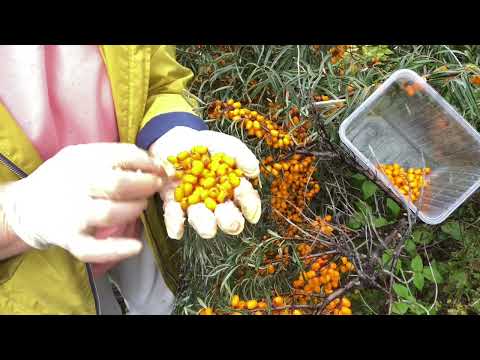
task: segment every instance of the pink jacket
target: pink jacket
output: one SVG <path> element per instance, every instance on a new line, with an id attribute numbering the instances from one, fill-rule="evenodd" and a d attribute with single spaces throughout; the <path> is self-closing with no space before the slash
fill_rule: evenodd
<path id="1" fill-rule="evenodd" d="M 37 149 L 41 157 L 46 161 L 65 146 L 84 143 L 103 142 L 115 142 L 119 141 L 112 94 L 106 68 L 97 46 L 84 45 L 78 46 L 73 45 L 57 46 L 40 45 L 24 46 L 0 46 L 0 100 L 16 120 Z M 102 238 L 113 235 L 134 236 L 138 233 L 139 223 L 104 229 L 97 233 L 97 237 Z M 100 275 L 109 269 L 113 264 L 98 264 L 92 268 L 96 276 Z"/>

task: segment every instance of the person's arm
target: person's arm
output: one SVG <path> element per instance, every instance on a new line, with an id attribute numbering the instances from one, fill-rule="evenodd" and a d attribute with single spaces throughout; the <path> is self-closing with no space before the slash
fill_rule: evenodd
<path id="1" fill-rule="evenodd" d="M 0 186 L 0 261 L 20 254 L 32 248 L 28 245 L 17 236 L 9 225 L 6 219 L 2 204 L 2 195 L 6 187 L 8 187 L 8 184 Z"/>
<path id="2" fill-rule="evenodd" d="M 204 121 L 193 110 L 197 103 L 187 93 L 187 86 L 193 75 L 192 71 L 178 63 L 174 46 L 158 46 L 152 50 L 149 89 L 146 111 L 136 142 L 137 146 L 149 151 L 157 161 L 161 162 L 168 175 L 173 175 L 166 157 L 170 155 L 175 155 L 182 150 L 189 150 L 194 145 L 205 145 L 209 147 L 210 152 L 224 152 L 233 156 L 246 176 L 252 178 L 259 175 L 259 163 L 254 154 L 239 140 L 228 135 L 210 131 Z M 236 205 L 231 201 L 218 206 L 215 214 L 202 203 L 188 208 L 188 221 L 201 237 L 210 238 L 214 236 L 218 225 L 224 232 L 235 235 L 243 230 L 244 222 L 243 213 L 251 224 L 258 222 L 261 211 L 261 202 L 257 192 L 247 180 L 243 179 L 242 185 L 237 188 L 235 199 Z M 178 202 L 174 201 L 173 196 L 176 181 L 171 178 L 165 180 L 165 185 L 159 193 L 163 201 L 165 225 L 169 237 L 179 239 L 183 236 L 185 215 Z M 237 205 L 241 208 L 242 212 L 237 209 Z"/>
<path id="3" fill-rule="evenodd" d="M 27 177 L 0 187 L 0 260 L 19 254 L 31 247 L 41 250 L 53 246 L 62 247 L 83 262 L 100 263 L 119 261 L 139 253 L 143 245 L 137 238 L 125 236 L 110 236 L 99 240 L 95 235 L 97 230 L 134 222 L 146 207 L 148 198 L 158 191 L 162 184 L 160 178 L 164 170 L 155 164 L 146 152 L 132 144 L 118 143 L 93 143 L 65 147 L 53 157 L 45 162 Z"/>
<path id="4" fill-rule="evenodd" d="M 175 46 L 167 45 L 163 45 L 153 47 L 150 62 L 150 74 L 148 95 L 146 105 L 146 110 L 136 142 L 137 146 L 148 151 L 151 145 L 170 130 L 178 126 L 187 127 L 196 130 L 207 130 L 208 128 L 203 119 L 196 114 L 193 109 L 197 105 L 193 98 L 188 96 L 187 86 L 193 77 L 193 74 L 191 70 L 179 64 L 176 60 L 176 51 Z"/>

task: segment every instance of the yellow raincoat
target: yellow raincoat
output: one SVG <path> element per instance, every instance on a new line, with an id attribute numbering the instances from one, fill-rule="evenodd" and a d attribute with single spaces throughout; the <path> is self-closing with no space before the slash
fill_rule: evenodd
<path id="1" fill-rule="evenodd" d="M 194 103 L 185 94 L 186 85 L 193 75 L 191 71 L 175 62 L 175 46 L 100 46 L 111 84 L 120 142 L 135 143 L 139 133 L 154 117 L 175 112 L 194 114 L 193 110 Z M 96 307 L 94 294 L 91 284 L 90 274 L 85 264 L 77 260 L 65 250 L 57 247 L 52 247 L 46 250 L 30 250 L 20 255 L 4 260 L 0 260 L 0 314 L 96 314 Z M 0 183 L 17 180 L 22 173 L 30 174 L 43 162 L 37 151 L 4 106 L 0 105 Z M 158 196 L 150 200 L 149 205 L 142 217 L 148 243 L 168 287 L 175 293 L 178 265 L 173 256 L 177 246 L 176 241 L 167 237 Z"/>

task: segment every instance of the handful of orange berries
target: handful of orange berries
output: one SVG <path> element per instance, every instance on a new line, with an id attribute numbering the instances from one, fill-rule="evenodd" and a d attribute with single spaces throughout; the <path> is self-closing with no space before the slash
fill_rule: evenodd
<path id="1" fill-rule="evenodd" d="M 394 164 L 383 164 L 379 165 L 379 169 L 385 174 L 390 181 L 399 191 L 403 195 L 409 197 L 412 202 L 418 201 L 421 193 L 421 189 L 425 187 L 427 183 L 426 176 L 430 174 L 432 170 L 428 167 L 423 168 L 410 168 L 407 170 L 395 162 Z"/>
<path id="2" fill-rule="evenodd" d="M 174 176 L 182 182 L 175 188 L 174 197 L 176 201 L 180 203 L 183 210 L 185 210 L 191 205 L 203 202 L 208 209 L 214 211 L 217 205 L 233 198 L 234 189 L 240 185 L 240 179 L 243 175 L 242 170 L 237 168 L 235 159 L 223 153 L 210 154 L 207 146 L 197 145 L 190 150 L 181 152 L 176 156 L 169 156 L 168 161 L 175 166 L 176 172 Z"/>

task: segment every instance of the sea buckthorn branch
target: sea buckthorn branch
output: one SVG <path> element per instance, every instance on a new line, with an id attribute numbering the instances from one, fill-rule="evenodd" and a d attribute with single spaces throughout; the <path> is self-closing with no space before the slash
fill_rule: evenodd
<path id="1" fill-rule="evenodd" d="M 270 185 L 271 213 L 275 226 L 286 231 L 280 231 L 282 241 L 304 244 L 305 248 L 297 249 L 295 255 L 282 251 L 276 255 L 253 255 L 252 264 L 236 265 L 239 269 L 244 266 L 259 273 L 263 276 L 275 276 L 280 270 L 287 275 L 294 269 L 300 269 L 300 277 L 294 280 L 293 292 L 286 292 L 281 296 L 289 303 L 282 307 L 265 300 L 248 300 L 229 312 L 234 315 L 241 313 L 265 314 L 266 310 L 255 307 L 265 302 L 274 304 L 270 310 L 274 313 L 290 313 L 294 309 L 312 313 L 351 314 L 349 298 L 339 298 L 354 287 L 374 287 L 385 291 L 385 287 L 378 282 L 379 273 L 374 265 L 370 266 L 368 262 L 369 249 L 384 249 L 383 234 L 370 225 L 371 233 L 367 233 L 367 239 L 358 245 L 358 241 L 366 234 L 349 229 L 342 223 L 347 213 L 353 214 L 355 210 L 348 205 L 352 197 L 346 189 L 347 183 L 337 170 L 333 173 L 334 183 L 324 181 L 323 186 L 330 199 L 329 212 L 336 214 L 334 224 L 332 215 L 321 217 L 315 217 L 316 210 L 310 210 L 309 203 L 320 191 L 320 182 L 315 175 L 318 162 L 327 158 L 331 160 L 323 166 L 325 174 L 332 174 L 331 169 L 337 167 L 342 157 L 338 147 L 330 143 L 321 124 L 319 134 L 324 134 L 315 142 L 315 147 L 282 146 L 272 149 L 271 156 L 263 158 L 261 170 L 264 178 Z M 351 267 L 356 269 L 352 279 L 345 269 L 329 275 L 317 273 L 317 261 L 339 254 L 352 258 Z M 265 256 L 261 266 L 253 265 L 256 256 Z M 338 204 L 332 201 L 339 193 L 344 200 Z M 250 131 L 250 135 L 264 142 L 264 133 L 261 138 Z M 239 271 L 239 282 L 247 274 L 243 271 Z M 222 313 L 226 310 L 222 307 L 212 312 Z M 240 122 L 237 117 L 237 124 L 246 124 L 245 118 Z M 233 110 L 243 109 L 234 103 Z M 335 195 L 331 193 L 332 186 L 336 186 Z M 294 187 L 293 196 L 287 192 Z M 311 213 L 314 218 L 307 217 L 306 212 Z M 291 267 L 293 256 L 296 264 Z M 238 116 L 231 112 L 230 117 Z M 272 243 L 271 247 L 280 246 Z M 377 211 L 381 211 L 376 203 Z"/>

